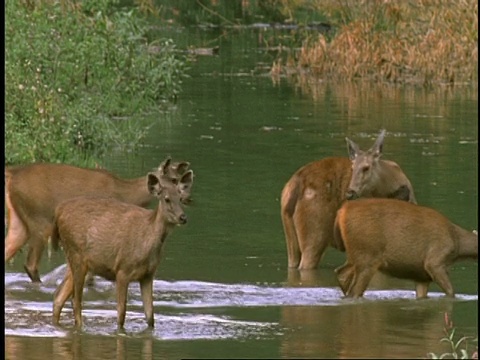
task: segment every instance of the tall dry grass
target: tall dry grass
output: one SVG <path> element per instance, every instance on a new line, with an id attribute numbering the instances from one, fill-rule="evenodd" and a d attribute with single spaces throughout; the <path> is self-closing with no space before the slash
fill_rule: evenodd
<path id="1" fill-rule="evenodd" d="M 272 67 L 272 75 L 293 74 L 299 75 L 306 74 L 326 79 L 348 80 L 361 79 L 399 83 L 421 83 L 429 85 L 438 83 L 457 84 L 476 82 L 478 78 L 478 4 L 476 0 L 422 0 L 416 1 L 394 0 L 368 0 L 356 1 L 352 0 L 336 1 L 330 0 L 317 3 L 317 10 L 326 14 L 334 20 L 337 31 L 330 39 L 321 34 L 305 39 L 299 52 L 290 52 L 285 58 L 277 60 Z"/>

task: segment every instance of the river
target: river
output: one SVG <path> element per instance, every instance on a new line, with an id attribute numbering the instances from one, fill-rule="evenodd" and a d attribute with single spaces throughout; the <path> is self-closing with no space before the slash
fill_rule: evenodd
<path id="1" fill-rule="evenodd" d="M 381 129 L 387 129 L 383 157 L 398 162 L 411 181 L 419 204 L 433 207 L 467 230 L 478 229 L 478 93 L 476 88 L 450 87 L 430 89 L 379 84 L 312 82 L 295 83 L 285 78 L 272 79 L 267 72 L 276 55 L 262 46 L 266 30 L 259 29 L 222 31 L 208 28 L 163 28 L 165 35 L 172 36 L 181 48 L 219 46 L 219 55 L 195 57 L 176 104 L 144 120 L 152 126 L 144 145 L 135 153 L 112 151 L 102 165 L 123 177 L 141 176 L 157 166 L 169 154 L 176 160 L 188 160 L 194 172 L 193 203 L 185 208 L 190 221 L 170 234 L 154 285 L 155 329 L 147 330 L 138 283 L 130 285 L 125 334 L 117 334 L 115 285 L 98 277 L 94 287 L 84 290 L 84 331 L 74 331 L 71 305 L 67 303 L 61 315 L 61 328 L 51 324 L 53 294 L 65 270 L 63 253 L 44 255 L 40 270 L 43 284 L 31 284 L 23 270 L 25 251 L 5 267 L 5 354 L 7 359 L 170 359 L 193 358 L 425 358 L 429 352 L 440 354 L 450 349 L 439 340 L 444 336 L 445 314 L 453 321 L 457 336 L 478 336 L 478 266 L 476 262 L 460 262 L 451 267 L 450 276 L 457 295 L 454 300 L 445 298 L 437 285 L 431 284 L 429 300 L 415 300 L 413 282 L 376 275 L 362 301 L 343 300 L 333 270 L 344 262 L 346 255 L 332 248 L 327 251 L 317 270 L 306 273 L 288 270 L 285 243 L 280 216 L 279 198 L 283 186 L 297 169 L 309 162 L 329 156 L 347 156 L 346 135 L 365 149 L 370 147 Z"/>

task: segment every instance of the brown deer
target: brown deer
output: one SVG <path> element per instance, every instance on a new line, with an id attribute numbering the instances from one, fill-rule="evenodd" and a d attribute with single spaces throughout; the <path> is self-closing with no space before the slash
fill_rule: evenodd
<path id="1" fill-rule="evenodd" d="M 56 208 L 54 226 L 52 234 L 52 245 L 55 250 L 61 242 L 67 259 L 67 272 L 64 279 L 55 292 L 53 310 L 53 323 L 58 324 L 61 311 L 67 299 L 73 294 L 73 307 L 76 327 L 82 327 L 82 297 L 85 278 L 88 273 L 101 276 L 108 280 L 116 282 L 118 323 L 119 329 L 124 327 L 128 286 L 131 281 L 139 281 L 146 318 L 149 328 L 154 326 L 153 302 L 152 293 L 154 276 L 160 261 L 163 245 L 167 236 L 177 224 L 185 224 L 187 218 L 181 206 L 180 196 L 176 185 L 168 177 L 149 172 L 145 186 L 151 194 L 159 199 L 159 204 L 155 210 L 146 209 L 110 198 L 79 197 L 65 201 Z M 181 177 L 180 183 L 191 179 L 191 169 Z"/>
<path id="2" fill-rule="evenodd" d="M 457 260 L 470 259 L 478 260 L 478 235 L 474 232 L 470 232 L 451 222 L 445 216 L 430 208 L 413 204 L 395 199 L 359 199 L 347 202 L 338 210 L 334 227 L 335 241 L 338 247 L 346 249 L 347 259 L 345 264 L 335 270 L 341 288 L 346 297 L 358 298 L 362 296 L 374 274 L 378 271 L 394 277 L 414 280 L 416 284 L 416 298 L 427 297 L 429 283 L 435 281 L 449 297 L 454 297 L 454 292 L 446 269 Z"/>
<path id="3" fill-rule="evenodd" d="M 90 169 L 61 164 L 39 163 L 21 166 L 10 166 L 5 168 L 5 195 L 6 215 L 5 219 L 8 230 L 5 240 L 5 261 L 9 260 L 28 242 L 29 249 L 24 269 L 33 282 L 40 282 L 38 266 L 51 231 L 55 207 L 63 201 L 78 196 L 110 196 L 124 202 L 147 207 L 154 198 L 148 191 L 145 185 L 145 176 L 132 179 L 122 179 L 103 169 Z M 159 166 L 157 173 L 166 175 L 175 182 L 186 173 L 189 166 L 188 162 L 172 163 L 169 157 Z M 193 181 L 193 173 L 188 173 L 189 181 L 185 181 L 177 185 L 183 202 L 187 203 L 190 199 L 191 188 Z"/>
<path id="4" fill-rule="evenodd" d="M 281 215 L 285 234 L 289 268 L 296 268 L 302 270 L 316 268 L 328 245 L 333 245 L 333 228 L 336 212 L 345 200 L 355 199 L 359 197 L 396 197 L 416 204 L 413 188 L 409 180 L 395 161 L 381 160 L 385 131 L 383 129 L 372 147 L 368 151 L 363 151 L 350 139 L 346 138 L 350 158 L 336 157 L 327 158 L 307 164 L 294 173 L 283 189 L 281 197 Z"/>

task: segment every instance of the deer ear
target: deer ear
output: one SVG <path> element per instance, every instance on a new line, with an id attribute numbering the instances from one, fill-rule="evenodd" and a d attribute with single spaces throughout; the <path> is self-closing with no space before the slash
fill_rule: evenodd
<path id="1" fill-rule="evenodd" d="M 163 188 L 160 183 L 160 181 L 158 177 L 155 173 L 148 173 L 147 178 L 147 187 L 149 192 L 153 195 L 157 195 L 161 192 Z"/>
<path id="2" fill-rule="evenodd" d="M 382 155 L 383 151 L 383 144 L 386 131 L 385 129 L 382 129 L 379 135 L 371 149 L 369 151 L 374 154 L 375 157 L 379 157 Z"/>
<path id="3" fill-rule="evenodd" d="M 159 171 L 160 175 L 163 175 L 167 174 L 168 168 L 171 164 L 171 157 L 169 156 L 159 165 L 158 169 L 158 173 Z"/>
<path id="4" fill-rule="evenodd" d="M 360 151 L 360 150 L 359 146 L 348 138 L 346 137 L 345 139 L 347 143 L 347 150 L 351 161 L 355 160 L 355 158 L 359 155 Z"/>
<path id="5" fill-rule="evenodd" d="M 179 182 L 179 183 L 191 186 L 193 182 L 193 172 L 191 169 L 184 174 L 182 176 Z"/>
<path id="6" fill-rule="evenodd" d="M 176 168 L 177 174 L 182 175 L 187 171 L 190 165 L 190 163 L 188 162 L 179 162 Z"/>

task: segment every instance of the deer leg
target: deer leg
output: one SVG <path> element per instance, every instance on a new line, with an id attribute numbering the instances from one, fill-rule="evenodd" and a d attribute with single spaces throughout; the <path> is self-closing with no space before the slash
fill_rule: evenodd
<path id="1" fill-rule="evenodd" d="M 305 204 L 299 205 L 298 214 L 294 219 L 296 226 L 299 246 L 301 253 L 301 259 L 299 267 L 300 270 L 315 269 L 322 257 L 333 236 L 333 220 L 330 215 L 325 211 L 318 211 L 314 203 L 310 201 Z"/>
<path id="2" fill-rule="evenodd" d="M 73 277 L 73 306 L 75 322 L 75 326 L 78 328 L 82 328 L 82 304 L 83 290 L 86 273 L 87 273 L 87 269 L 85 265 L 79 261 L 69 262 L 74 266 L 71 266 L 72 273 Z"/>
<path id="3" fill-rule="evenodd" d="M 289 268 L 288 270 L 287 268 L 287 281 L 289 285 L 298 285 L 302 281 L 301 279 L 300 272 L 296 269 Z"/>
<path id="4" fill-rule="evenodd" d="M 86 278 L 85 283 L 88 288 L 93 287 L 95 283 L 94 279 L 94 275 L 90 272 L 88 272 L 86 276 Z"/>
<path id="5" fill-rule="evenodd" d="M 119 329 L 123 329 L 125 320 L 127 299 L 128 287 L 129 283 L 127 278 L 122 272 L 118 272 L 116 276 L 117 298 L 117 323 Z"/>
<path id="6" fill-rule="evenodd" d="M 298 268 L 301 258 L 301 253 L 298 245 L 298 241 L 295 229 L 285 229 L 286 245 L 287 247 L 288 265 L 289 268 Z"/>
<path id="7" fill-rule="evenodd" d="M 368 285 L 376 271 L 375 267 L 369 266 L 362 269 L 358 268 L 360 267 L 355 267 L 354 272 L 353 278 L 351 281 L 351 285 L 347 292 L 346 297 L 350 297 L 357 298 L 362 297 L 364 293 L 368 286 Z"/>
<path id="8" fill-rule="evenodd" d="M 431 277 L 442 289 L 448 297 L 455 297 L 453 287 L 451 283 L 445 266 L 441 261 L 443 259 L 436 259 L 433 261 L 426 261 L 425 268 L 428 273 Z"/>
<path id="9" fill-rule="evenodd" d="M 328 243 L 327 239 L 323 231 L 319 234 L 314 231 L 313 231 L 299 235 L 302 239 L 304 246 L 301 250 L 301 260 L 298 268 L 301 270 L 308 270 L 317 268 L 319 262 L 321 258 L 327 247 Z"/>
<path id="10" fill-rule="evenodd" d="M 347 261 L 345 264 L 335 270 L 339 284 L 340 288 L 345 296 L 351 285 L 354 278 L 354 268 Z"/>
<path id="11" fill-rule="evenodd" d="M 10 201 L 7 195 L 6 201 L 8 216 L 7 220 L 8 224 L 6 224 L 7 228 L 7 234 L 5 238 L 5 261 L 9 261 L 18 251 L 21 248 L 26 244 L 28 239 L 28 235 L 27 228 L 11 205 Z"/>
<path id="12" fill-rule="evenodd" d="M 423 298 L 427 298 L 428 289 L 429 285 L 429 282 L 416 282 L 416 298 L 418 299 Z"/>
<path id="13" fill-rule="evenodd" d="M 301 254 L 299 247 L 297 235 L 294 222 L 291 215 L 282 209 L 281 215 L 285 236 L 287 250 L 288 262 L 288 268 L 297 268 L 300 262 Z"/>
<path id="14" fill-rule="evenodd" d="M 60 285 L 59 285 L 54 294 L 53 311 L 53 324 L 58 326 L 61 312 L 66 301 L 73 293 L 73 279 L 71 271 L 69 266 L 67 264 L 67 271 L 65 275 L 64 279 Z"/>
<path id="15" fill-rule="evenodd" d="M 41 282 L 38 270 L 38 265 L 42 256 L 45 245 L 44 241 L 41 236 L 33 235 L 30 240 L 30 247 L 28 252 L 26 264 L 25 263 L 24 268 L 30 278 L 32 282 Z"/>
<path id="16" fill-rule="evenodd" d="M 148 326 L 149 327 L 153 328 L 154 326 L 153 300 L 153 276 L 147 276 L 140 281 L 141 292 L 144 308 L 144 310 Z"/>

